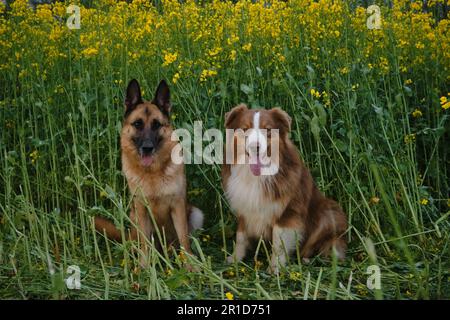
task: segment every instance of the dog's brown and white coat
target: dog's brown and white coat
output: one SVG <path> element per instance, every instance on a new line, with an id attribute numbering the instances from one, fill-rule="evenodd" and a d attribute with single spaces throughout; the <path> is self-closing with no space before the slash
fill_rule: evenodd
<path id="1" fill-rule="evenodd" d="M 225 163 L 222 168 L 223 186 L 231 207 L 237 216 L 238 222 L 235 252 L 228 258 L 229 262 L 242 260 L 245 256 L 251 239 L 261 239 L 272 241 L 271 270 L 277 273 L 280 266 L 284 266 L 290 254 L 300 245 L 301 256 L 306 259 L 317 253 L 329 255 L 334 246 L 339 259 L 344 259 L 346 248 L 345 232 L 347 228 L 346 216 L 336 202 L 324 196 L 317 188 L 310 173 L 301 160 L 297 149 L 288 137 L 291 121 L 290 116 L 278 107 L 270 110 L 256 109 L 249 109 L 243 104 L 232 109 L 225 117 L 225 125 L 227 129 L 251 131 L 246 137 L 244 155 L 229 143 L 239 144 L 234 140 L 227 141 L 226 152 L 231 148 L 235 150 L 234 162 L 230 164 Z M 279 136 L 278 145 L 278 158 L 276 162 L 267 165 L 276 166 L 276 170 L 272 170 L 273 174 L 261 175 L 264 165 L 262 159 L 267 158 L 269 152 L 274 153 L 272 139 L 269 139 L 271 129 L 278 129 Z M 250 160 L 243 164 L 238 164 L 237 159 L 245 155 Z M 267 129 L 267 136 L 253 132 Z M 255 161 L 254 156 L 250 150 L 257 150 Z M 257 148 L 251 148 L 256 144 Z"/>

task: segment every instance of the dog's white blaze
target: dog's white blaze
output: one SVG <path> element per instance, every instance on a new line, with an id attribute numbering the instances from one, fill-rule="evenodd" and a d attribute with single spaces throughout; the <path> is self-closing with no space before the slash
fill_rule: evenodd
<path id="1" fill-rule="evenodd" d="M 262 161 L 266 154 L 267 148 L 267 141 L 266 136 L 260 128 L 260 112 L 256 112 L 253 117 L 253 127 L 248 137 L 246 144 L 246 148 L 250 155 L 250 163 L 256 163 L 256 146 L 259 146 L 260 157 L 260 161 Z"/>
<path id="2" fill-rule="evenodd" d="M 254 115 L 253 121 L 253 125 L 254 129 L 258 130 L 260 125 L 260 112 L 256 112 Z"/>
<path id="3" fill-rule="evenodd" d="M 284 209 L 285 205 L 279 201 L 274 201 L 268 198 L 265 192 L 264 182 L 271 177 L 258 177 L 253 175 L 250 170 L 248 165 L 237 165 L 231 167 L 231 173 L 226 185 L 226 195 L 233 210 L 237 212 L 244 217 L 248 234 L 254 237 L 270 238 L 268 232 L 272 226 L 274 217 L 279 217 Z"/>

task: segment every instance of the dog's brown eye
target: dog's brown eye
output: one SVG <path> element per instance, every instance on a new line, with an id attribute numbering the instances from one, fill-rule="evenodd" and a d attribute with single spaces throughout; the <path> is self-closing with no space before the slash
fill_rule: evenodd
<path id="1" fill-rule="evenodd" d="M 139 119 L 135 121 L 131 124 L 137 129 L 140 130 L 142 129 L 144 124 L 142 120 L 140 119 Z"/>
<path id="2" fill-rule="evenodd" d="M 154 120 L 152 124 L 152 130 L 158 130 L 162 125 L 158 120 Z"/>

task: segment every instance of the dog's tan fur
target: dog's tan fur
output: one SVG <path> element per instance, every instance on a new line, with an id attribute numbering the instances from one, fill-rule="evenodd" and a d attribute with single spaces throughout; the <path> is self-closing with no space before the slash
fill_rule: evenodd
<path id="1" fill-rule="evenodd" d="M 169 120 L 170 104 L 168 93 L 165 101 L 158 103 L 158 91 L 154 100 L 152 102 L 140 100 L 140 89 L 134 104 L 132 100 L 126 103 L 127 107 L 120 138 L 121 150 L 122 170 L 127 180 L 128 186 L 133 198 L 133 202 L 130 214 L 130 219 L 138 228 L 132 227 L 126 237 L 134 240 L 139 238 L 144 256 L 148 251 L 147 241 L 154 233 L 156 225 L 168 244 L 177 240 L 187 252 L 191 252 L 188 236 L 190 230 L 194 229 L 194 225 L 188 223 L 194 209 L 199 210 L 186 203 L 186 181 L 184 169 L 184 164 L 176 164 L 172 162 L 171 157 L 172 150 L 179 142 L 171 140 L 173 129 Z M 157 132 L 160 146 L 154 154 L 151 164 L 143 167 L 138 149 L 133 141 L 140 132 L 132 124 L 139 120 L 143 121 L 143 128 L 150 128 L 156 119 L 161 126 Z M 117 240 L 121 240 L 121 233 L 110 221 L 96 216 L 95 223 L 96 229 L 106 233 L 109 237 Z M 134 97 L 127 97 L 128 101 Z M 153 214 L 154 223 L 150 214 Z"/>
<path id="2" fill-rule="evenodd" d="M 260 113 L 260 128 L 273 129 L 279 129 L 279 172 L 272 176 L 256 176 L 251 173 L 248 164 L 224 164 L 222 170 L 223 186 L 228 199 L 238 218 L 238 223 L 235 253 L 228 258 L 229 262 L 241 260 L 245 255 L 251 239 L 263 239 L 271 241 L 273 249 L 271 267 L 273 271 L 278 272 L 279 266 L 285 264 L 288 254 L 294 252 L 299 243 L 302 258 L 309 258 L 315 254 L 321 253 L 329 255 L 334 246 L 340 259 L 344 259 L 346 247 L 346 241 L 343 235 L 347 228 L 346 217 L 338 203 L 324 196 L 317 188 L 310 173 L 301 160 L 297 149 L 288 137 L 290 129 L 291 119 L 283 110 L 276 108 L 269 110 L 250 110 L 244 105 L 239 105 L 226 114 L 225 127 L 229 129 L 247 129 L 253 126 L 252 120 L 256 111 Z"/>

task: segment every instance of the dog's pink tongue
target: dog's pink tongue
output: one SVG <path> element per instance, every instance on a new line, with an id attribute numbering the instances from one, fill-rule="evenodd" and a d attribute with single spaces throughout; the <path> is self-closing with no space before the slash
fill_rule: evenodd
<path id="1" fill-rule="evenodd" d="M 252 173 L 256 176 L 260 176 L 261 174 L 261 162 L 258 156 L 257 158 L 256 156 L 256 163 L 251 163 L 255 161 L 251 161 L 250 165 L 250 169 Z"/>
<path id="2" fill-rule="evenodd" d="M 141 157 L 141 164 L 145 167 L 150 166 L 153 160 L 153 157 L 150 155 L 145 155 Z"/>

